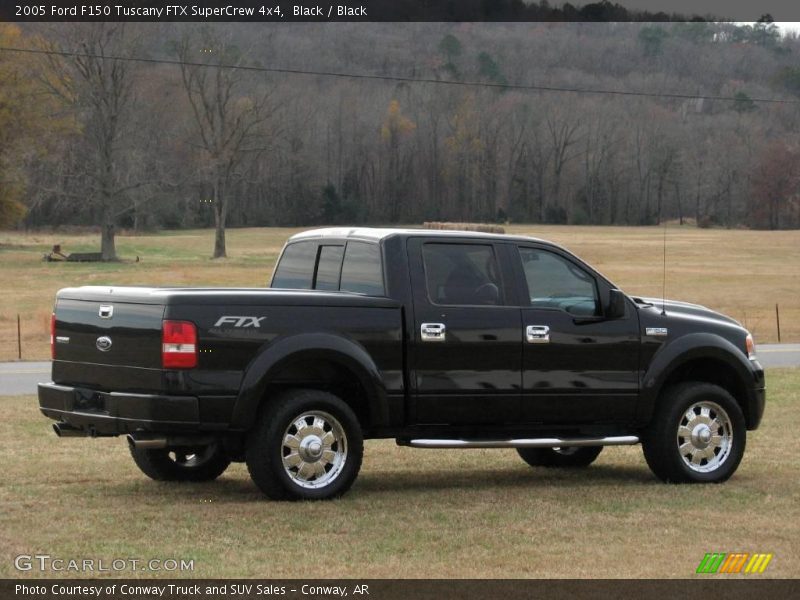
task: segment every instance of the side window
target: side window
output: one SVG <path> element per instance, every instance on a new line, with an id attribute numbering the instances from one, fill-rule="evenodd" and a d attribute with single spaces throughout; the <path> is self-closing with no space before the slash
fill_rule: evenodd
<path id="1" fill-rule="evenodd" d="M 276 288 L 299 289 L 311 289 L 316 257 L 317 242 L 297 242 L 286 247 L 281 257 L 273 279 L 271 287 Z"/>
<path id="2" fill-rule="evenodd" d="M 499 275 L 499 271 L 493 247 L 485 244 L 457 244 L 427 243 L 423 246 L 423 258 L 428 296 L 432 303 L 446 305 L 503 305 L 502 284 Z"/>
<path id="3" fill-rule="evenodd" d="M 321 290 L 339 290 L 339 281 L 344 250 L 344 246 L 324 245 L 320 247 L 318 263 L 314 289 Z"/>
<path id="4" fill-rule="evenodd" d="M 526 279 L 531 307 L 561 309 L 578 316 L 594 316 L 599 314 L 599 305 L 596 283 L 593 277 L 571 262 L 554 253 L 539 249 L 520 247 L 519 251 Z"/>
<path id="5" fill-rule="evenodd" d="M 349 241 L 347 244 L 341 271 L 341 290 L 375 296 L 384 296 L 384 288 L 382 266 L 379 245 L 370 243 Z"/>

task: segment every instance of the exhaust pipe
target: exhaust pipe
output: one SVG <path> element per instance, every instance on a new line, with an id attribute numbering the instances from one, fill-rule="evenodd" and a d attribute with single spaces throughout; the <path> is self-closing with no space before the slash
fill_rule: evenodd
<path id="1" fill-rule="evenodd" d="M 59 422 L 52 425 L 55 434 L 59 437 L 87 437 L 88 433 L 84 430 L 75 427 L 65 422 Z"/>
<path id="2" fill-rule="evenodd" d="M 138 437 L 134 434 L 129 434 L 127 437 L 129 445 L 136 449 L 162 449 L 167 447 L 167 439 L 164 437 L 157 438 L 145 437 Z"/>

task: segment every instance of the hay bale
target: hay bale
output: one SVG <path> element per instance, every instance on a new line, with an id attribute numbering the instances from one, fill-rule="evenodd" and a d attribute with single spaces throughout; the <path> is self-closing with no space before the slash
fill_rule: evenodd
<path id="1" fill-rule="evenodd" d="M 423 228 L 435 230 L 446 230 L 469 231 L 488 233 L 504 234 L 506 230 L 502 226 L 493 224 L 479 223 L 440 222 L 423 222 Z"/>

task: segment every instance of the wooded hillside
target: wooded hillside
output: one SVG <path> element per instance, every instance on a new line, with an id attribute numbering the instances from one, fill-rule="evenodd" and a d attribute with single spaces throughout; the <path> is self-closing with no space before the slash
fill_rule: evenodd
<path id="1" fill-rule="evenodd" d="M 0 46 L 81 53 L 79 57 L 0 52 L 0 197 L 6 224 L 17 219 L 20 204 L 28 208 L 23 225 L 89 224 L 127 228 L 196 227 L 222 222 L 231 226 L 412 222 L 431 220 L 649 224 L 676 218 L 694 218 L 701 225 L 789 228 L 800 227 L 800 40 L 780 37 L 774 25 L 594 23 L 338 24 L 263 25 L 105 24 L 0 25 Z M 329 76 L 325 72 L 400 77 L 404 81 Z M 181 61 L 183 65 L 111 60 L 112 56 Z M 568 88 L 584 92 L 518 90 L 505 85 Z M 259 67 L 312 71 L 318 74 L 262 72 Z M 593 93 L 589 90 L 643 92 L 642 96 Z M 414 79 L 491 85 L 443 85 Z M 239 69 L 202 67 L 196 63 L 244 67 Z M 763 103 L 757 99 L 782 99 L 792 103 Z"/>

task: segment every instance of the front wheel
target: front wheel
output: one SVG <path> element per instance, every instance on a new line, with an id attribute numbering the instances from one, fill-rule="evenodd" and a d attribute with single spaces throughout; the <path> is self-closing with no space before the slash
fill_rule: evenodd
<path id="1" fill-rule="evenodd" d="M 288 390 L 270 401 L 263 409 L 255 426 L 248 439 L 246 454 L 246 463 L 253 481 L 269 497 L 276 500 L 317 500 L 334 498 L 346 492 L 357 477 L 363 456 L 363 437 L 358 419 L 348 405 L 335 395 L 317 390 Z"/>
<path id="2" fill-rule="evenodd" d="M 130 451 L 135 463 L 143 473 L 154 480 L 163 481 L 211 481 L 220 476 L 227 468 L 231 461 L 220 445 L 215 443 L 210 445 L 193 448 L 186 447 L 155 449 L 142 449 L 130 444 Z"/>
<path id="3" fill-rule="evenodd" d="M 517 452 L 524 461 L 531 466 L 537 466 L 561 468 L 567 467 L 576 468 L 587 467 L 597 458 L 604 447 L 600 446 L 573 447 L 543 448 L 518 448 Z"/>
<path id="4" fill-rule="evenodd" d="M 644 433 L 642 442 L 645 458 L 653 473 L 665 482 L 680 483 L 717 483 L 727 480 L 736 470 L 743 456 L 746 443 L 746 424 L 741 408 L 732 396 L 721 387 L 707 383 L 691 382 L 678 385 L 668 390 L 660 400 L 651 423 Z"/>

